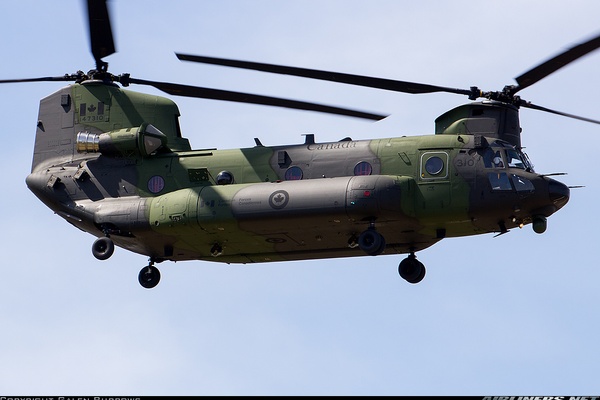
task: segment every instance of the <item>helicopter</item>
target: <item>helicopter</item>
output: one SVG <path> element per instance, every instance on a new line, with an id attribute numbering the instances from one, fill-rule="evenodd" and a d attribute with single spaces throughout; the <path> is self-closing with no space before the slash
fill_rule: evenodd
<path id="1" fill-rule="evenodd" d="M 228 263 L 253 263 L 391 254 L 409 254 L 398 266 L 400 276 L 412 284 L 422 281 L 426 270 L 415 254 L 445 238 L 485 234 L 503 234 L 514 228 L 531 224 L 537 234 L 546 231 L 548 218 L 568 202 L 570 193 L 567 186 L 547 175 L 537 174 L 521 146 L 520 107 L 530 108 L 594 123 L 598 121 L 552 110 L 522 100 L 517 93 L 600 46 L 599 36 L 570 49 L 516 78 L 517 85 L 488 93 L 475 87 L 463 89 L 268 64 L 177 53 L 180 60 L 294 75 L 414 94 L 445 92 L 464 95 L 473 102 L 449 110 L 435 120 L 435 135 L 363 140 L 345 138 L 337 142 L 318 143 L 312 134 L 306 136 L 304 144 L 265 146 L 256 138 L 254 147 L 228 150 L 206 149 L 194 150 L 179 128 L 179 108 L 169 99 L 122 89 L 131 85 L 150 85 L 170 95 L 259 104 L 334 114 L 377 121 L 387 116 L 381 114 L 305 102 L 134 78 L 128 74 L 112 75 L 104 59 L 116 51 L 106 1 L 88 0 L 89 31 L 95 70 L 54 77 L 8 80 L 0 82 L 70 81 L 74 83 L 41 100 L 31 173 L 26 180 L 28 188 L 48 207 L 71 224 L 97 237 L 91 251 L 98 260 L 110 259 L 116 246 L 147 256 L 150 262 L 139 273 L 139 282 L 145 289 L 157 286 L 161 274 L 155 264 L 167 261 L 201 260 Z"/>

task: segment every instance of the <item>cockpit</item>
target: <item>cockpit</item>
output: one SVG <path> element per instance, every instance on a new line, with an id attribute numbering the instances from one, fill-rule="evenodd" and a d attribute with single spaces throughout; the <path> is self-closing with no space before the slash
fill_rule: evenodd
<path id="1" fill-rule="evenodd" d="M 507 169 L 512 168 L 523 170 L 527 172 L 533 172 L 533 166 L 526 154 L 510 145 L 501 141 L 495 141 L 488 147 L 484 151 L 483 157 L 484 167 L 490 170 L 487 175 L 493 191 L 505 191 L 530 192 L 534 191 L 534 186 L 531 181 L 517 173 L 506 171 Z"/>

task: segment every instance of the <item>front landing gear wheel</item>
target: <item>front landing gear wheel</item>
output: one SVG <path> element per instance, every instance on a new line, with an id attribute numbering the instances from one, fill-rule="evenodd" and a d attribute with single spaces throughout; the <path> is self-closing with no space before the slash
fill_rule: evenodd
<path id="1" fill-rule="evenodd" d="M 108 237 L 99 237 L 93 244 L 92 248 L 92 252 L 95 258 L 99 260 L 105 260 L 111 257 L 114 252 L 114 242 Z"/>
<path id="2" fill-rule="evenodd" d="M 425 266 L 421 262 L 417 260 L 415 255 L 411 254 L 399 264 L 398 271 L 401 277 L 410 283 L 415 284 L 420 282 L 424 277 L 426 273 Z"/>
<path id="3" fill-rule="evenodd" d="M 155 287 L 159 283 L 160 279 L 160 271 L 151 264 L 145 267 L 140 271 L 138 279 L 140 284 L 145 288 L 150 289 Z"/>

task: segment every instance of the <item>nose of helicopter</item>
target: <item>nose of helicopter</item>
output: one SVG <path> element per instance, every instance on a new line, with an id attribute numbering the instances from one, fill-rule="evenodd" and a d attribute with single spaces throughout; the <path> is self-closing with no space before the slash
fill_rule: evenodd
<path id="1" fill-rule="evenodd" d="M 570 189 L 566 185 L 561 182 L 551 179 L 549 179 L 548 189 L 549 193 L 549 197 L 556 207 L 557 210 L 561 208 L 568 202 L 570 195 Z"/>

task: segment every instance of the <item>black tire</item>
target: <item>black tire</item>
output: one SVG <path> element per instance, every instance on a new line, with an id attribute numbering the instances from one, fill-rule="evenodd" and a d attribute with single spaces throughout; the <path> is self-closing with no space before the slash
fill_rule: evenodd
<path id="1" fill-rule="evenodd" d="M 151 266 L 147 266 L 142 269 L 139 274 L 138 279 L 142 287 L 149 289 L 154 288 L 159 282 L 161 277 L 160 272 L 157 267 Z"/>
<path id="2" fill-rule="evenodd" d="M 418 283 L 422 281 L 426 274 L 426 269 L 424 265 L 420 262 L 417 261 L 419 264 L 421 268 L 421 272 L 417 278 L 412 281 L 409 282 L 413 284 L 414 284 Z"/>
<path id="3" fill-rule="evenodd" d="M 414 284 L 418 283 L 425 277 L 426 271 L 425 266 L 412 255 L 403 260 L 399 265 L 398 270 L 400 276 L 404 279 L 410 283 Z"/>
<path id="4" fill-rule="evenodd" d="M 380 234 L 379 234 L 381 241 L 379 248 L 372 254 L 370 255 L 378 255 L 383 253 L 386 247 L 386 241 L 384 236 Z"/>
<path id="5" fill-rule="evenodd" d="M 384 237 L 375 230 L 373 229 L 367 229 L 360 234 L 358 238 L 358 244 L 361 249 L 362 250 L 369 255 L 373 255 L 373 256 L 381 254 L 384 251 L 386 244 Z"/>
<path id="6" fill-rule="evenodd" d="M 114 252 L 114 242 L 110 238 L 106 237 L 100 237 L 93 243 L 92 250 L 92 255 L 99 260 L 105 260 L 111 257 Z"/>

